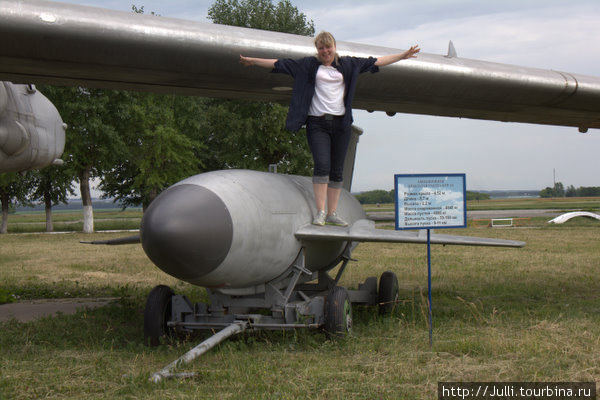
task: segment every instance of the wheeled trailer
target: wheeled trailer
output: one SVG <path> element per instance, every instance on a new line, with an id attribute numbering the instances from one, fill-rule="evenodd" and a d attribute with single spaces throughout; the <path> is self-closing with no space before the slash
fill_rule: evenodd
<path id="1" fill-rule="evenodd" d="M 230 336 L 249 330 L 267 329 L 272 330 L 284 330 L 302 328 L 322 328 L 331 337 L 342 337 L 352 332 L 352 304 L 377 305 L 380 315 L 391 314 L 398 300 L 398 281 L 396 275 L 390 271 L 383 272 L 378 282 L 376 277 L 367 278 L 355 291 L 337 285 L 351 257 L 345 257 L 334 279 L 324 269 L 313 273 L 304 268 L 303 251 L 298 258 L 285 276 L 278 281 L 288 283 L 279 289 L 276 281 L 266 285 L 264 292 L 239 296 L 223 293 L 217 290 L 207 289 L 209 302 L 193 304 L 186 296 L 175 294 L 169 287 L 162 285 L 156 287 L 149 293 L 144 314 L 144 329 L 145 343 L 150 346 L 158 345 L 163 337 L 206 329 L 221 329 L 216 334 L 202 343 L 182 357 L 152 376 L 152 380 L 157 381 L 165 377 L 173 376 L 172 371 L 180 365 L 191 361 Z M 305 282 L 310 279 L 316 274 L 316 283 Z"/>

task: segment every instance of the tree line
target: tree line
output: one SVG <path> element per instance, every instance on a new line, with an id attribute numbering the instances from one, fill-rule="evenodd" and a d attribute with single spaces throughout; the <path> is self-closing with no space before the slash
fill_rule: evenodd
<path id="1" fill-rule="evenodd" d="M 582 187 L 576 188 L 572 185 L 565 189 L 564 185 L 560 182 L 557 182 L 554 187 L 547 187 L 539 192 L 539 196 L 543 198 L 562 197 L 600 197 L 600 187 Z M 372 204 L 395 203 L 395 195 L 394 190 L 389 191 L 381 190 L 373 190 L 356 194 L 355 196 L 361 204 Z M 486 200 L 490 199 L 490 195 L 486 193 L 466 191 L 466 201 L 479 200 Z"/>
<path id="2" fill-rule="evenodd" d="M 386 191 L 384 190 L 373 190 L 356 194 L 355 196 L 361 204 L 376 204 L 395 203 L 395 190 Z M 466 200 L 486 200 L 490 198 L 490 195 L 486 193 L 467 191 L 466 194 Z"/>
<path id="3" fill-rule="evenodd" d="M 2 223 L 0 233 L 6 233 L 9 206 L 16 203 L 23 204 L 41 201 L 46 205 L 46 230 L 52 231 L 51 206 L 67 202 L 68 196 L 74 194 L 73 182 L 78 182 L 84 209 L 84 232 L 93 232 L 93 220 L 90 181 L 97 178 L 100 182 L 99 188 L 106 198 L 113 198 L 124 206 L 141 204 L 145 209 L 162 190 L 191 175 L 212 170 L 235 168 L 267 170 L 270 164 L 276 164 L 279 172 L 308 175 L 312 167 L 312 159 L 303 131 L 293 132 L 285 130 L 286 107 L 275 103 L 214 99 L 186 96 L 44 85 L 37 87 L 57 108 L 64 122 L 68 124 L 63 166 L 53 166 L 23 174 L 11 173 L 0 174 L 0 199 L 2 203 Z M 276 5 L 270 0 L 216 0 L 208 11 L 208 17 L 213 23 L 262 29 L 310 36 L 314 36 L 314 24 L 288 0 L 281 0 Z M 132 6 L 133 12 L 144 13 L 143 8 Z"/>
<path id="4" fill-rule="evenodd" d="M 565 189 L 565 188 L 562 182 L 558 182 L 552 187 L 547 187 L 540 192 L 540 197 L 544 198 L 563 197 L 596 197 L 600 196 L 600 187 L 582 187 L 576 188 L 572 185 L 571 185 Z"/>

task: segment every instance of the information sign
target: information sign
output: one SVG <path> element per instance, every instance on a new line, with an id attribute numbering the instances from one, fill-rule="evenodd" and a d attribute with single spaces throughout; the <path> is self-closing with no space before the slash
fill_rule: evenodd
<path id="1" fill-rule="evenodd" d="M 396 230 L 411 229 L 459 228 L 466 227 L 466 174 L 412 174 L 408 175 L 396 174 L 395 179 L 396 209 Z"/>

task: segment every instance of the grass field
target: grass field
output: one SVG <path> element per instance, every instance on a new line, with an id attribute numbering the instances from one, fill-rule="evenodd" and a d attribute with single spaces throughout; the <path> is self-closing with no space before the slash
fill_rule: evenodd
<path id="1" fill-rule="evenodd" d="M 468 201 L 467 206 L 468 211 L 487 210 L 513 210 L 536 209 L 577 210 L 598 212 L 600 208 L 600 197 L 587 197 L 585 198 L 561 198 L 551 199 L 533 198 L 511 199 L 496 199 L 477 201 Z M 96 231 L 121 229 L 122 230 L 139 229 L 142 213 L 140 209 L 100 209 L 94 211 L 94 226 Z M 20 212 L 9 216 L 8 223 L 8 233 L 16 233 L 41 232 L 45 231 L 45 212 Z M 83 217 L 81 211 L 56 211 L 53 213 L 54 231 L 60 231 L 77 232 L 83 230 Z M 395 204 L 381 204 L 379 205 L 365 205 L 364 210 L 369 213 L 393 213 Z"/>
<path id="2" fill-rule="evenodd" d="M 94 226 L 95 230 L 114 230 L 118 229 L 123 230 L 139 228 L 143 211 L 135 209 L 131 210 L 110 209 L 94 210 Z M 8 232 L 13 233 L 44 232 L 46 228 L 45 212 L 20 212 L 8 216 Z M 53 223 L 55 231 L 64 231 L 73 232 L 82 231 L 83 227 L 83 216 L 82 211 L 59 211 L 53 213 Z"/>
<path id="3" fill-rule="evenodd" d="M 0 399 L 158 399 L 299 399 L 436 399 L 438 381 L 600 381 L 600 223 L 584 219 L 573 220 L 563 225 L 548 225 L 545 219 L 533 219 L 526 227 L 493 229 L 474 227 L 443 232 L 527 241 L 527 246 L 521 249 L 441 246 L 432 246 L 433 292 L 433 347 L 429 346 L 427 318 L 427 257 L 424 245 L 362 244 L 356 249 L 341 284 L 352 287 L 369 276 L 378 276 L 386 270 L 393 270 L 400 279 L 401 301 L 394 317 L 380 318 L 374 308 L 354 307 L 354 335 L 342 340 L 330 340 L 320 331 L 256 332 L 229 339 L 184 369 L 196 373 L 195 378 L 150 383 L 147 378 L 198 343 L 199 339 L 151 349 L 143 346 L 142 330 L 145 295 L 156 284 L 166 284 L 198 301 L 205 296 L 204 290 L 175 280 L 154 267 L 138 245 L 102 247 L 78 244 L 79 240 L 116 237 L 120 234 L 25 234 L 0 236 L 0 296 L 26 298 L 115 296 L 119 299 L 109 306 L 27 323 L 12 321 L 0 324 Z"/>

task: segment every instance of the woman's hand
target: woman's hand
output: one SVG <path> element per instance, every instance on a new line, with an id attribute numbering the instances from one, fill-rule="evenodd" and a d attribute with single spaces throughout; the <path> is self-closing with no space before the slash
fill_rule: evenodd
<path id="1" fill-rule="evenodd" d="M 382 56 L 377 58 L 376 66 L 385 66 L 399 61 L 404 59 L 415 58 L 420 51 L 419 45 L 414 45 L 409 49 L 402 53 L 392 55 Z"/>
<path id="2" fill-rule="evenodd" d="M 251 58 L 240 55 L 240 60 L 239 62 L 243 65 L 247 67 L 250 66 L 254 65 Z"/>
<path id="3" fill-rule="evenodd" d="M 410 58 L 416 58 L 418 53 L 420 52 L 420 49 L 418 45 L 413 45 L 415 46 L 411 46 L 411 48 L 405 52 L 406 54 L 406 55 L 405 59 Z"/>

